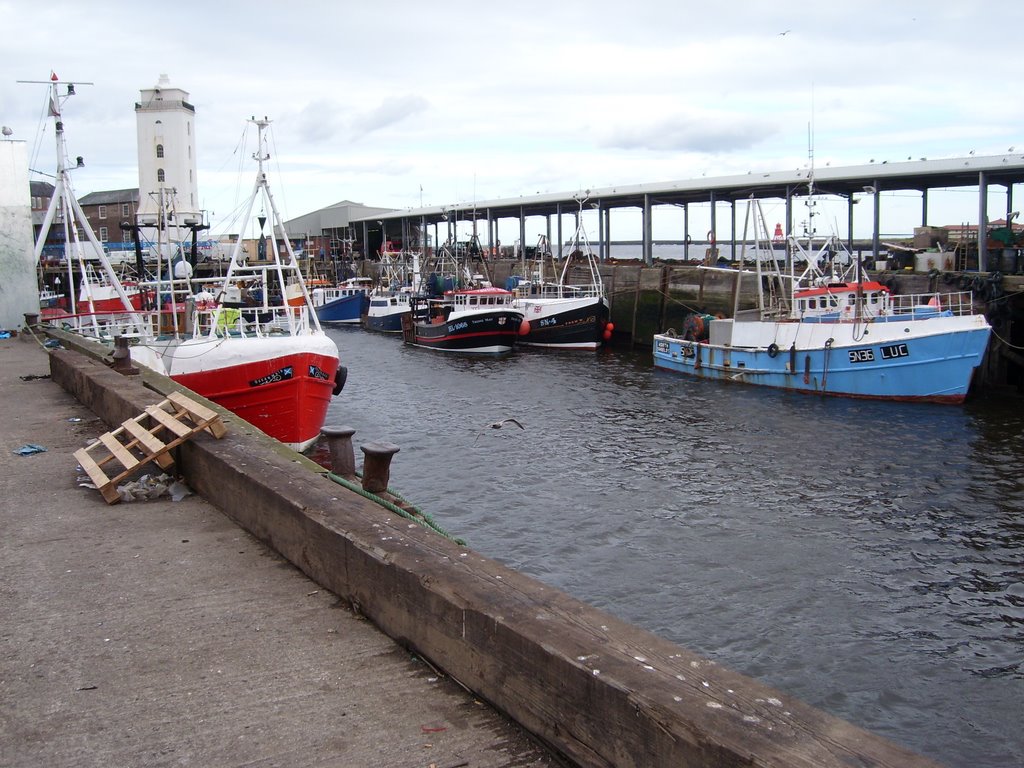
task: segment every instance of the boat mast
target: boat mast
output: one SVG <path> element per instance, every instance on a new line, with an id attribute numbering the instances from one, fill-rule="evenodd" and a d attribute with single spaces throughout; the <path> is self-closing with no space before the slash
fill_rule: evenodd
<path id="1" fill-rule="evenodd" d="M 54 118 L 57 168 L 54 193 L 50 200 L 35 248 L 35 259 L 39 261 L 48 234 L 59 209 L 65 232 L 64 258 L 68 261 L 68 290 L 70 314 L 78 314 L 77 299 L 75 292 L 71 254 L 67 245 L 73 243 L 73 250 L 80 270 L 82 282 L 92 312 L 92 296 L 90 282 L 87 277 L 86 258 L 80 232 L 84 233 L 97 256 L 105 276 L 117 294 L 137 331 L 141 333 L 144 329 L 144 321 L 132 305 L 105 255 L 103 246 L 96 237 L 86 216 L 75 196 L 71 182 L 61 108 L 70 97 L 76 95 L 75 85 L 90 85 L 94 83 L 82 81 L 60 81 L 56 74 L 52 74 L 49 81 L 17 81 L 23 83 L 48 85 L 50 89 L 48 115 Z M 92 315 L 91 319 L 95 333 L 99 334 L 96 317 Z M 77 157 L 75 168 L 85 167 L 82 158 Z M 59 85 L 65 85 L 65 93 L 61 95 Z"/>
<path id="2" fill-rule="evenodd" d="M 567 255 L 558 280 L 559 288 L 559 296 L 563 295 L 563 291 L 568 277 L 573 254 L 578 252 L 587 259 L 588 266 L 590 273 L 590 284 L 598 293 L 603 295 L 603 281 L 586 234 L 583 218 L 584 206 L 589 199 L 589 189 L 584 192 L 573 197 L 578 202 L 578 210 L 576 214 L 576 229 L 572 238 L 571 249 Z"/>
<path id="3" fill-rule="evenodd" d="M 258 127 L 257 150 L 252 154 L 258 165 L 257 177 L 242 221 L 249 221 L 257 198 L 262 196 L 271 214 L 271 239 L 270 246 L 273 251 L 273 261 L 282 298 L 286 296 L 285 268 L 295 274 L 294 284 L 299 285 L 307 308 L 312 306 L 312 300 L 274 200 L 263 164 L 271 156 L 265 146 L 265 131 L 272 122 L 266 117 L 259 119 L 252 117 L 248 120 Z M 233 248 L 224 286 L 229 285 L 240 265 L 239 257 L 244 240 L 240 237 Z M 276 239 L 279 235 L 282 239 L 288 258 L 286 264 L 282 264 Z M 315 312 L 309 312 L 310 321 L 318 332 L 322 329 Z M 289 325 L 295 323 L 295 316 L 291 313 L 287 314 Z M 264 279 L 264 301 L 267 302 L 267 291 L 269 287 Z"/>

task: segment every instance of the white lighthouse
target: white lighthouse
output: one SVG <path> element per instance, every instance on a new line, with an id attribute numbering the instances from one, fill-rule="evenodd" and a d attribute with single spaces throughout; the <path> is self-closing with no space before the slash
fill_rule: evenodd
<path id="1" fill-rule="evenodd" d="M 151 227 L 157 223 L 162 197 L 171 241 L 181 241 L 190 235 L 188 224 L 202 223 L 198 193 L 194 106 L 188 102 L 189 94 L 182 89 L 172 86 L 166 74 L 161 74 L 156 85 L 140 91 L 140 100 L 136 105 L 139 182 L 139 224 Z M 144 237 L 156 241 L 155 231 L 147 227 Z"/>

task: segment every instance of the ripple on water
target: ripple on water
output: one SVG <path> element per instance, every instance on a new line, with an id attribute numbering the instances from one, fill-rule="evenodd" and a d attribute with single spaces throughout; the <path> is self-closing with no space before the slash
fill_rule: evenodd
<path id="1" fill-rule="evenodd" d="M 976 402 L 957 408 L 824 399 L 686 379 L 651 369 L 649 355 L 606 351 L 593 355 L 524 351 L 500 358 L 464 358 L 405 347 L 399 340 L 342 328 L 333 332 L 351 374 L 344 393 L 331 405 L 330 421 L 356 428 L 356 444 L 385 439 L 402 447 L 392 466 L 392 485 L 477 550 L 640 626 L 952 766 L 989 767 L 1024 764 L 1024 739 L 1018 721 L 1024 696 L 1021 662 L 1024 657 L 1024 417 L 1016 409 Z M 523 422 L 525 429 L 486 427 L 509 415 Z"/>

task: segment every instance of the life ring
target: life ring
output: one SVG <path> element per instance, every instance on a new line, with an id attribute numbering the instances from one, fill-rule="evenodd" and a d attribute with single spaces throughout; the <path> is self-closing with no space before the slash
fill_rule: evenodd
<path id="1" fill-rule="evenodd" d="M 707 234 L 707 240 L 709 245 L 714 246 L 716 243 L 716 237 L 714 231 L 709 230 Z"/>
<path id="2" fill-rule="evenodd" d="M 775 358 L 779 352 L 779 348 L 777 344 L 773 343 L 767 347 L 767 353 L 770 358 Z"/>

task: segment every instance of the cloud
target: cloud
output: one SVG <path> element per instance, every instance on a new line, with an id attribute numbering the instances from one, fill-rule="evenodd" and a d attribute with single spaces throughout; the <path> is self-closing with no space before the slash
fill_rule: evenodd
<path id="1" fill-rule="evenodd" d="M 720 154 L 749 149 L 778 133 L 778 127 L 763 119 L 741 114 L 689 115 L 677 114 L 647 122 L 619 126 L 611 129 L 601 141 L 601 146 L 620 149 L 703 153 L 710 154 Z"/>
<path id="2" fill-rule="evenodd" d="M 297 117 L 296 124 L 299 140 L 306 143 L 319 144 L 329 141 L 339 133 L 343 124 L 340 105 L 324 100 L 318 100 L 309 103 L 302 109 Z"/>
<path id="3" fill-rule="evenodd" d="M 354 115 L 350 122 L 352 139 L 356 139 L 386 128 L 427 110 L 430 106 L 430 102 L 422 96 L 415 94 L 404 94 L 406 95 L 388 97 L 373 109 Z"/>
<path id="4" fill-rule="evenodd" d="M 838 166 L 877 158 L 936 157 L 1024 146 L 1020 125 L 1024 108 L 1007 95 L 1013 73 L 1024 67 L 1024 50 L 1004 45 L 997 72 L 986 57 L 950 56 L 949 40 L 960 39 L 973 11 L 955 0 L 908 0 L 897 8 L 882 0 L 822 6 L 809 16 L 802 1 L 691 6 L 667 0 L 647 0 L 626 13 L 612 0 L 524 0 L 515 11 L 455 0 L 439 15 L 435 6 L 387 0 L 356 5 L 310 0 L 300 8 L 257 1 L 261 23 L 273 28 L 274 45 L 253 45 L 251 27 L 234 23 L 252 2 L 183 0 L 169 17 L 160 6 L 108 0 L 106 16 L 131 13 L 133 28 L 157 30 L 153 35 L 126 35 L 113 58 L 92 43 L 105 32 L 87 4 L 65 1 L 2 0 L 8 77 L 0 80 L 3 122 L 29 145 L 30 167 L 51 174 L 55 163 L 52 130 L 38 127 L 47 96 L 45 86 L 18 84 L 16 79 L 46 80 L 52 67 L 64 78 L 91 82 L 67 106 L 65 117 L 69 153 L 86 157 L 86 167 L 75 173 L 76 192 L 137 185 L 134 101 L 165 72 L 189 93 L 196 110 L 197 169 L 203 203 L 220 214 L 230 210 L 238 191 L 250 188 L 252 172 L 250 115 L 267 115 L 275 122 L 270 135 L 275 193 L 298 215 L 345 198 L 401 208 L 425 204 L 504 197 L 804 166 L 812 137 L 816 160 Z M 1024 4 L 1001 0 L 990 14 L 1007 29 L 1024 25 Z M 57 27 L 77 31 L 55 50 L 46 36 Z M 199 10 L 217 40 L 195 34 L 193 20 Z"/>

